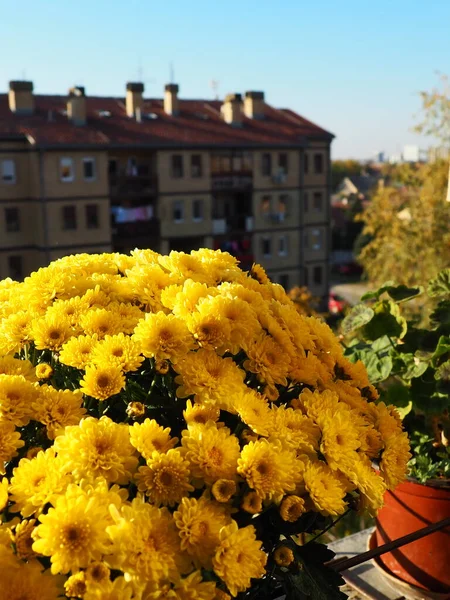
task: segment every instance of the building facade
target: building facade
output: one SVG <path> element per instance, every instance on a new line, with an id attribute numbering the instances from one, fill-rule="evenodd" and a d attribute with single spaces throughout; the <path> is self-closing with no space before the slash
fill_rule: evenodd
<path id="1" fill-rule="evenodd" d="M 34 95 L 32 82 L 10 81 L 9 94 L 0 94 L 0 278 L 21 278 L 57 257 L 80 252 L 128 252 L 136 247 L 151 248 L 160 252 L 187 251 L 201 247 L 219 248 L 236 256 L 247 269 L 254 261 L 263 265 L 271 279 L 287 288 L 306 284 L 317 297 L 327 295 L 330 246 L 330 147 L 333 136 L 290 110 L 276 109 L 266 103 L 262 91 L 228 95 L 223 101 L 180 100 L 177 84 L 166 85 L 164 99 L 143 99 L 143 83 L 127 83 L 124 98 L 86 97 L 84 87 L 73 87 L 67 96 Z"/>

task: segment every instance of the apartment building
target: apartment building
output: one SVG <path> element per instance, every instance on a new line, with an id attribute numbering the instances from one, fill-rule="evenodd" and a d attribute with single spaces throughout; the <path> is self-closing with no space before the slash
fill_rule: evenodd
<path id="1" fill-rule="evenodd" d="M 143 83 L 127 83 L 124 98 L 88 97 L 83 86 L 71 88 L 67 96 L 34 95 L 32 81 L 10 81 L 8 94 L 0 94 L 0 277 L 20 278 L 57 257 L 79 252 L 129 251 L 136 247 L 151 248 L 163 253 L 173 250 L 189 251 L 204 246 L 229 251 L 248 269 L 254 261 L 263 264 L 271 278 L 286 287 L 307 284 L 315 295 L 325 297 L 328 289 L 330 201 L 330 147 L 333 135 L 288 109 L 276 109 L 265 102 L 264 93 L 252 91 L 227 95 L 224 100 L 180 100 L 178 84 L 166 84 L 162 99 L 145 99 Z"/>

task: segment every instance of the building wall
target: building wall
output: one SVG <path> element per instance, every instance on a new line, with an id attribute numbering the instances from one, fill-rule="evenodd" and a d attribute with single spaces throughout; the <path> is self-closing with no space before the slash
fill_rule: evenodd
<path id="1" fill-rule="evenodd" d="M 157 162 L 158 184 L 160 194 L 171 193 L 184 193 L 201 191 L 204 192 L 209 192 L 211 186 L 210 179 L 210 157 L 208 152 L 191 150 L 187 151 L 182 151 L 175 150 L 171 151 L 159 151 L 157 154 Z M 191 172 L 191 158 L 192 154 L 200 154 L 202 158 L 202 177 L 192 177 Z M 183 177 L 177 178 L 173 177 L 172 168 L 172 155 L 181 155 L 183 158 Z"/>
<path id="2" fill-rule="evenodd" d="M 191 195 L 187 192 L 187 194 L 159 196 L 157 212 L 157 215 L 160 220 L 160 230 L 162 238 L 169 238 L 211 234 L 212 230 L 211 205 L 212 199 L 210 193 L 199 193 Z M 198 200 L 202 201 L 203 211 L 203 218 L 200 220 L 194 220 L 193 209 L 194 202 Z M 182 221 L 178 222 L 174 219 L 174 210 L 177 205 L 183 206 L 183 217 Z"/>
<path id="3" fill-rule="evenodd" d="M 45 152 L 44 166 L 45 196 L 49 198 L 86 197 L 105 197 L 109 195 L 108 169 L 108 157 L 106 151 L 98 152 L 85 151 L 81 152 L 72 150 L 65 152 Z M 64 158 L 72 159 L 74 170 L 74 176 L 73 181 L 62 181 L 60 175 L 60 161 Z M 85 180 L 83 176 L 83 158 L 93 158 L 95 162 L 96 175 L 94 180 L 90 181 Z"/>

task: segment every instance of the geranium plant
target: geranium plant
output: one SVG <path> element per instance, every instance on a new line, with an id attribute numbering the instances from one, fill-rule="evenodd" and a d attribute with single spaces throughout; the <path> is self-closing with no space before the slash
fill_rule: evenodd
<path id="1" fill-rule="evenodd" d="M 412 288 L 388 282 L 377 290 L 364 295 L 360 304 L 355 307 L 341 324 L 347 347 L 345 355 L 352 360 L 365 362 L 370 382 L 376 385 L 384 402 L 395 405 L 402 417 L 404 426 L 410 436 L 413 455 L 409 463 L 409 476 L 421 483 L 432 483 L 436 485 L 450 485 L 450 269 L 445 269 L 428 284 L 427 293 L 434 305 L 427 326 L 418 326 L 418 317 L 413 310 L 405 310 L 405 305 L 413 303 L 425 292 L 422 288 Z"/>
<path id="2" fill-rule="evenodd" d="M 324 565 L 334 555 L 314 541 L 302 546 L 297 534 L 321 531 L 350 509 L 375 511 L 381 506 L 384 491 L 404 479 L 409 445 L 395 408 L 379 402 L 362 363 L 352 364 L 328 326 L 316 318 L 300 315 L 281 287 L 270 282 L 261 266 L 244 273 L 230 254 L 206 250 L 162 256 L 150 250 L 135 251 L 128 256 L 118 254 L 70 256 L 56 261 L 20 282 L 5 280 L 0 285 L 0 598 L 47 600 L 55 598 L 221 600 L 229 598 L 271 598 L 285 593 L 288 598 L 343 598 L 340 576 Z"/>

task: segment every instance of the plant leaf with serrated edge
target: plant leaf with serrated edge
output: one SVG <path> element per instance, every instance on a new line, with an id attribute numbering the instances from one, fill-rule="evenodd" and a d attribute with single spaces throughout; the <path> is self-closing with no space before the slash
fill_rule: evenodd
<path id="1" fill-rule="evenodd" d="M 435 369 L 438 365 L 439 361 L 438 359 L 442 356 L 446 354 L 450 353 L 450 336 L 440 336 L 436 349 L 431 358 L 431 364 Z"/>
<path id="2" fill-rule="evenodd" d="M 364 327 L 363 334 L 366 339 L 371 340 L 376 340 L 385 335 L 394 338 L 401 338 L 407 333 L 407 320 L 401 315 L 399 306 L 392 300 L 387 299 L 378 302 L 373 308 L 374 312 L 374 316 Z"/>
<path id="3" fill-rule="evenodd" d="M 404 285 L 399 285 L 397 286 L 390 286 L 385 289 L 386 292 L 395 302 L 400 303 L 413 298 L 423 293 L 424 288 L 421 286 L 414 288 L 410 288 Z"/>
<path id="4" fill-rule="evenodd" d="M 429 282 L 427 290 L 429 296 L 432 297 L 450 294 L 450 267 L 441 271 L 436 278 L 433 279 Z"/>
<path id="5" fill-rule="evenodd" d="M 374 315 L 374 311 L 369 307 L 362 304 L 357 304 L 344 319 L 341 325 L 342 332 L 345 335 L 355 330 L 360 328 L 370 322 Z"/>
<path id="6" fill-rule="evenodd" d="M 430 316 L 430 320 L 435 323 L 438 323 L 442 325 L 450 325 L 450 300 L 442 300 L 437 306 Z"/>
<path id="7" fill-rule="evenodd" d="M 383 293 L 389 288 L 395 285 L 395 281 L 388 281 L 381 285 L 382 286 L 376 290 L 366 292 L 366 293 L 361 296 L 360 301 L 362 302 L 366 300 L 370 300 L 374 299 L 378 300 L 382 293 Z"/>

